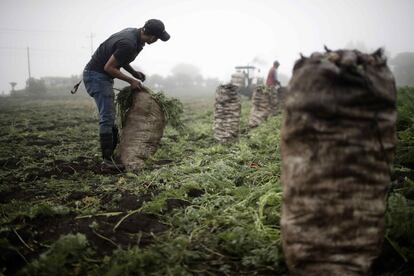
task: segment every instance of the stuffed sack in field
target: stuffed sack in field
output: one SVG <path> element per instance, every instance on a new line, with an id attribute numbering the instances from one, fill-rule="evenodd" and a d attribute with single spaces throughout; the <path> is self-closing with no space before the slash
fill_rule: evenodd
<path id="1" fill-rule="evenodd" d="M 272 99 L 271 94 L 273 93 L 272 89 L 262 85 L 263 86 L 258 86 L 254 89 L 252 97 L 252 104 L 250 112 L 248 127 L 256 127 L 266 120 L 270 116 L 271 110 Z"/>
<path id="2" fill-rule="evenodd" d="M 233 84 L 228 84 L 224 85 L 221 85 L 217 88 L 215 96 L 214 115 L 214 121 L 213 125 L 214 137 L 217 141 L 221 143 L 225 143 L 233 140 L 239 137 L 240 128 L 241 106 L 239 90 L 239 87 Z"/>
<path id="3" fill-rule="evenodd" d="M 380 253 L 385 230 L 384 221 L 387 193 L 390 183 L 390 177 L 396 143 L 396 87 L 394 78 L 386 63 L 382 50 L 369 54 L 346 50 L 332 51 L 328 49 L 326 53 L 313 53 L 310 58 L 302 57 L 295 65 L 286 98 L 281 140 L 283 199 L 281 220 L 283 249 L 288 267 L 292 275 L 369 275 L 373 261 Z"/>
<path id="4" fill-rule="evenodd" d="M 120 160 L 127 170 L 139 170 L 145 166 L 145 160 L 157 151 L 167 123 L 172 123 L 173 127 L 182 128 L 180 118 L 182 111 L 182 104 L 176 99 L 169 99 L 165 97 L 163 93 L 155 93 L 146 88 L 136 91 L 131 91 L 129 87 L 125 87 L 119 94 L 117 100 L 120 109 L 122 125 L 120 139 L 119 150 Z"/>

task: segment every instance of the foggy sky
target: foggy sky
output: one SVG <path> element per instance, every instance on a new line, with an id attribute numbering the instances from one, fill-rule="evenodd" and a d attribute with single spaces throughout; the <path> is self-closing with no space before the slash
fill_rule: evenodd
<path id="1" fill-rule="evenodd" d="M 0 0 L 0 92 L 9 92 L 10 88 L 9 82 L 14 81 L 18 83 L 16 89 L 23 89 L 28 76 L 27 47 L 30 48 L 31 76 L 37 78 L 48 76 L 67 76 L 80 74 L 91 56 L 91 41 L 94 49 L 111 34 L 127 27 L 141 27 L 149 18 L 157 18 L 162 20 L 171 36 L 168 42 L 159 41 L 152 45 L 146 45 L 132 65 L 140 68 L 145 74 L 154 74 L 169 75 L 173 66 L 181 62 L 194 64 L 201 69 L 201 73 L 206 77 L 217 77 L 224 81 L 228 81 L 235 65 L 253 64 L 261 67 L 264 75 L 275 58 L 281 62 L 280 71 L 289 76 L 294 62 L 298 58 L 300 53 L 307 55 L 315 51 L 322 51 L 324 43 L 331 49 L 343 48 L 351 43 L 364 45 L 370 51 L 382 46 L 392 56 L 400 52 L 414 51 L 414 37 L 412 31 L 414 20 L 414 1 L 410 0 L 213 0 L 206 1 L 190 0 L 75 0 L 68 1 L 46 0 Z"/>

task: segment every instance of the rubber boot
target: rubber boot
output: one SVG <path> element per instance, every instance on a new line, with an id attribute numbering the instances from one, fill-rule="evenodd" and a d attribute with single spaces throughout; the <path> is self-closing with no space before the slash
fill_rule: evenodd
<path id="1" fill-rule="evenodd" d="M 112 129 L 113 143 L 113 150 L 114 152 L 116 148 L 118 143 L 119 143 L 119 133 L 118 128 L 115 124 L 115 127 L 114 125 Z"/>
<path id="2" fill-rule="evenodd" d="M 120 164 L 116 164 L 113 159 L 114 143 L 113 139 L 114 141 L 113 133 L 102 133 L 104 134 L 100 134 L 100 141 L 102 154 L 103 162 L 101 166 L 101 169 L 105 170 L 109 169 L 110 170 L 117 170 L 121 171 L 124 167 Z"/>

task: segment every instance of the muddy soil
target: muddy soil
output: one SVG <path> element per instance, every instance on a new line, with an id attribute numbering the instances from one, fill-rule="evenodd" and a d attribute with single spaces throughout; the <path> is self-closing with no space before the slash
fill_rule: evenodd
<path id="1" fill-rule="evenodd" d="M 59 237 L 72 233 L 83 233 L 99 258 L 107 255 L 111 255 L 114 249 L 121 248 L 125 249 L 134 246 L 145 247 L 153 241 L 153 234 L 161 233 L 167 230 L 168 226 L 161 221 L 157 215 L 136 212 L 145 202 L 151 200 L 158 191 L 150 188 L 147 193 L 140 195 L 133 194 L 127 191 L 122 191 L 119 199 L 113 199 L 114 193 L 106 193 L 75 191 L 63 198 L 63 202 L 68 206 L 75 206 L 73 202 L 80 201 L 87 197 L 100 197 L 102 206 L 111 204 L 115 207 L 91 216 L 78 216 L 74 214 L 46 216 L 42 215 L 32 218 L 25 216 L 20 216 L 4 227 L 7 227 L 0 234 L 0 240 L 7 240 L 11 246 L 3 251 L 0 258 L 0 265 L 6 268 L 5 275 L 12 275 L 27 263 L 34 259 L 47 250 L 49 245 L 56 241 Z M 12 200 L 31 200 L 37 193 L 33 191 L 23 189 L 16 185 L 11 190 L 0 193 L 1 204 Z M 53 165 L 60 166 L 65 162 L 55 161 Z M 174 204 L 169 208 L 176 208 L 181 204 Z M 53 197 L 53 194 L 45 194 L 46 197 Z"/>
<path id="2" fill-rule="evenodd" d="M 39 217 L 32 219 L 25 217 L 18 217 L 10 226 L 10 231 L 4 232 L 0 234 L 0 239 L 7 239 L 12 246 L 8 251 L 3 253 L 0 261 L 7 269 L 5 274 L 11 274 L 16 271 L 28 261 L 38 257 L 43 252 L 47 250 L 48 246 L 62 236 L 72 233 L 82 233 L 87 237 L 88 241 L 98 257 L 102 257 L 106 255 L 110 255 L 115 249 L 120 248 L 126 249 L 132 246 L 136 246 L 143 247 L 149 245 L 153 240 L 153 234 L 161 233 L 167 230 L 168 226 L 159 220 L 156 215 L 137 212 L 123 219 L 127 215 L 126 211 L 115 215 L 100 215 L 81 217 L 77 217 L 73 214 L 63 216 Z M 122 220 L 118 227 L 114 231 L 114 227 Z M 18 252 L 12 248 L 19 248 Z"/>

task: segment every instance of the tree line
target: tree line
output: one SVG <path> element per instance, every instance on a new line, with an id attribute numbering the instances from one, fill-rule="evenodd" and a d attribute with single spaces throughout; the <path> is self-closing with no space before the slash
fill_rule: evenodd
<path id="1" fill-rule="evenodd" d="M 173 67 L 171 71 L 172 75 L 164 76 L 157 74 L 149 75 L 144 84 L 156 90 L 165 92 L 167 95 L 179 97 L 186 96 L 212 95 L 221 81 L 217 78 L 207 78 L 202 75 L 199 68 L 190 64 L 181 63 Z M 19 90 L 15 90 L 16 82 L 10 82 L 11 88 L 11 96 L 22 96 L 45 97 L 53 95 L 59 96 L 68 95 L 73 86 L 82 78 L 81 75 L 74 75 L 70 77 L 55 77 L 31 78 L 27 79 L 25 88 Z M 398 53 L 395 57 L 389 59 L 389 64 L 394 74 L 398 86 L 414 86 L 414 52 Z M 119 80 L 115 80 L 115 87 L 120 89 L 129 84 Z M 86 95 L 83 85 L 80 88 L 80 94 Z"/>
<path id="2" fill-rule="evenodd" d="M 196 66 L 189 64 L 179 64 L 172 68 L 171 75 L 165 76 L 157 74 L 147 75 L 144 84 L 152 89 L 165 92 L 167 95 L 176 97 L 187 96 L 212 95 L 221 81 L 217 78 L 209 78 L 204 77 Z M 19 90 L 15 90 L 16 83 L 10 83 L 12 88 L 10 92 L 11 96 L 28 96 L 37 97 L 60 96 L 70 95 L 69 92 L 78 81 L 82 79 L 82 74 L 68 77 L 54 77 L 30 78 L 26 80 L 25 88 Z M 120 89 L 128 85 L 127 83 L 117 79 L 115 79 L 114 87 Z M 85 88 L 82 84 L 79 88 L 79 94 L 86 96 Z"/>

